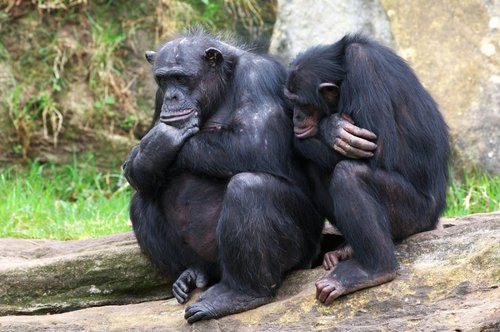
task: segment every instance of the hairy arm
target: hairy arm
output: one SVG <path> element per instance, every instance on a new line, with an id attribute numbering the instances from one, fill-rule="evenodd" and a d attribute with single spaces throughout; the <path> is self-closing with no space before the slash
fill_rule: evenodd
<path id="1" fill-rule="evenodd" d="M 159 123 L 152 128 L 139 144 L 133 148 L 123 166 L 125 176 L 133 188 L 142 193 L 153 193 L 164 184 L 165 173 L 175 158 L 178 152 L 188 137 L 196 133 L 199 129 L 195 128 L 178 129 L 167 125 L 163 123 Z"/>
<path id="2" fill-rule="evenodd" d="M 212 176 L 226 178 L 238 173 L 248 171 L 258 171 L 281 175 L 286 172 L 283 168 L 290 146 L 291 128 L 285 128 L 288 122 L 274 118 L 269 120 L 261 119 L 256 123 L 244 118 L 246 125 L 238 124 L 232 125 L 226 128 L 211 130 L 204 130 L 193 136 L 184 144 L 176 160 L 176 167 L 194 172 Z"/>
<path id="3" fill-rule="evenodd" d="M 397 57 L 389 53 L 381 46 L 354 43 L 347 46 L 345 56 L 345 65 L 348 74 L 342 85 L 341 99 L 340 104 L 344 106 L 339 112 L 352 118 L 357 125 L 373 132 L 377 135 L 377 149 L 374 156 L 370 161 L 373 165 L 390 170 L 395 168 L 399 158 L 397 126 L 395 116 L 394 104 L 399 97 L 398 92 L 400 88 L 399 75 L 401 61 L 394 58 Z"/>
<path id="4" fill-rule="evenodd" d="M 334 150 L 321 139 L 317 136 L 309 138 L 305 139 L 299 139 L 295 138 L 294 143 L 295 149 L 299 151 L 302 156 L 311 161 L 325 170 L 333 171 L 337 163 L 347 158 Z"/>

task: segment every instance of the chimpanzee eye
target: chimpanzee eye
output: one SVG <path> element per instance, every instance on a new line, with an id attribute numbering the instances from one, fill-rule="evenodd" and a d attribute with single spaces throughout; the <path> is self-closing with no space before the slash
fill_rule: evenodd
<path id="1" fill-rule="evenodd" d="M 158 85 L 161 87 L 165 87 L 167 84 L 167 78 L 165 76 L 161 76 L 157 78 Z"/>
<path id="2" fill-rule="evenodd" d="M 188 82 L 188 78 L 186 77 L 188 76 L 178 75 L 174 77 L 175 81 L 180 84 L 187 84 Z"/>
<path id="3" fill-rule="evenodd" d="M 316 111 L 316 107 L 311 105 L 310 104 L 307 108 L 307 111 L 310 113 L 314 113 Z"/>

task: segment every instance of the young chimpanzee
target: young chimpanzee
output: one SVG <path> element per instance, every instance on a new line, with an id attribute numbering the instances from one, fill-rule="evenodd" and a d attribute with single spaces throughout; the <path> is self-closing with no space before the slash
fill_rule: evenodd
<path id="1" fill-rule="evenodd" d="M 359 35 L 345 37 L 333 45 L 313 47 L 300 55 L 291 63 L 284 94 L 294 103 L 294 128 L 297 150 L 311 162 L 309 173 L 315 186 L 315 202 L 319 203 L 321 211 L 345 236 L 348 245 L 325 255 L 324 265 L 334 269 L 316 283 L 317 298 L 328 305 L 340 295 L 386 282 L 394 278 L 397 265 L 393 242 L 403 239 L 415 233 L 435 228 L 439 215 L 444 210 L 448 175 L 447 168 L 449 152 L 447 127 L 435 103 L 406 63 L 389 49 Z M 346 160 L 342 155 L 357 147 L 361 148 L 360 156 L 369 156 L 370 139 L 375 140 L 377 148 L 372 158 L 362 160 Z M 370 131 L 353 128 L 350 121 Z M 347 131 L 340 134 L 338 130 L 343 126 Z M 349 131 L 359 137 L 350 137 Z M 333 126 L 343 121 L 342 126 Z"/>
<path id="2" fill-rule="evenodd" d="M 253 308 L 269 301 L 279 287 L 283 277 L 291 269 L 310 266 L 318 251 L 323 221 L 307 195 L 307 179 L 292 151 L 293 136 L 291 114 L 286 114 L 283 90 L 286 74 L 284 68 L 271 58 L 246 51 L 199 32 L 167 42 L 156 52 L 146 52 L 146 57 L 153 66 L 154 77 L 158 85 L 154 126 L 138 145 L 133 148 L 124 166 L 125 175 L 136 191 L 131 203 L 130 214 L 136 236 L 143 251 L 160 270 L 177 279 L 173 286 L 173 293 L 179 303 L 184 303 L 193 289 L 216 283 L 200 296 L 199 300 L 186 309 L 185 316 L 189 323 L 204 319 L 219 317 Z"/>

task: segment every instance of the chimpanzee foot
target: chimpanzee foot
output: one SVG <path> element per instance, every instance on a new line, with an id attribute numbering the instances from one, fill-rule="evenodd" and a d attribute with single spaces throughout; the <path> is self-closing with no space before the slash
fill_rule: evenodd
<path id="1" fill-rule="evenodd" d="M 350 293 L 362 289 L 382 284 L 395 278 L 396 274 L 396 270 L 390 270 L 379 272 L 371 272 L 362 268 L 360 264 L 354 259 L 338 263 L 335 269 L 327 274 L 316 282 L 316 298 L 321 302 L 328 305 L 332 303 L 337 298 L 342 295 Z"/>
<path id="2" fill-rule="evenodd" d="M 224 284 L 218 283 L 210 288 L 202 294 L 196 303 L 188 306 L 185 312 L 185 318 L 189 324 L 193 323 L 200 320 L 204 320 L 222 317 L 227 315 L 244 311 L 254 308 L 267 303 L 271 300 L 271 297 L 256 297 L 238 292 L 238 291 L 231 289 Z"/>
<path id="3" fill-rule="evenodd" d="M 172 290 L 173 294 L 179 303 L 182 304 L 186 302 L 189 296 L 189 293 L 196 288 L 201 288 L 205 287 L 208 283 L 208 279 L 207 274 L 199 269 L 195 268 L 190 268 L 181 273 L 181 274 L 172 286 Z"/>
<path id="4" fill-rule="evenodd" d="M 349 244 L 345 243 L 339 247 L 335 250 L 324 254 L 323 262 L 323 266 L 326 270 L 330 270 L 336 266 L 339 262 L 344 261 L 349 259 L 353 256 L 353 252 L 352 248 Z"/>

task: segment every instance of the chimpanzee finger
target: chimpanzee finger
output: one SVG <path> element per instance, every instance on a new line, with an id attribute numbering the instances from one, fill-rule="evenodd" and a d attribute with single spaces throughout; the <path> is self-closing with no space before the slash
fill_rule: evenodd
<path id="1" fill-rule="evenodd" d="M 325 256 L 323 260 L 323 268 L 326 270 L 330 270 L 331 266 L 331 262 L 329 262 L 329 258 Z"/>
<path id="2" fill-rule="evenodd" d="M 177 299 L 178 303 L 182 304 L 185 303 L 186 299 L 188 298 L 188 294 L 187 294 L 180 288 L 178 284 L 174 284 L 172 287 L 172 292 L 176 299 Z"/>
<path id="3" fill-rule="evenodd" d="M 371 140 L 376 140 L 377 136 L 372 132 L 366 129 L 361 128 L 356 126 L 355 125 L 348 122 L 344 122 L 342 125 L 342 128 L 354 135 L 359 137 Z"/>
<path id="4" fill-rule="evenodd" d="M 330 270 L 332 266 L 332 263 L 330 261 L 329 256 L 328 258 L 325 254 L 323 261 L 323 268 L 326 270 Z"/>
<path id="5" fill-rule="evenodd" d="M 344 156 L 347 156 L 347 152 L 341 148 L 341 147 L 336 144 L 334 144 L 333 147 L 333 149 L 339 153 Z"/>
<path id="6" fill-rule="evenodd" d="M 330 292 L 328 296 L 325 300 L 324 303 L 325 305 L 329 305 L 337 298 L 343 294 L 342 290 L 338 289 L 333 290 L 335 291 Z"/>
<path id="7" fill-rule="evenodd" d="M 327 270 L 329 270 L 335 266 L 339 263 L 338 257 L 332 252 L 328 252 L 324 254 L 323 267 Z"/>
<path id="8" fill-rule="evenodd" d="M 318 298 L 319 301 L 321 302 L 325 302 L 326 298 L 327 299 L 331 292 L 335 290 L 335 286 L 331 284 L 322 289 Z"/>
<path id="9" fill-rule="evenodd" d="M 199 133 L 199 128 L 197 127 L 191 127 L 186 129 L 185 129 L 183 133 L 184 138 L 185 137 L 189 137 L 197 133 L 198 131 Z"/>
<path id="10" fill-rule="evenodd" d="M 185 279 L 186 285 L 188 285 L 192 286 L 194 282 L 195 278 L 195 276 L 192 271 L 193 270 L 189 269 L 183 272 L 184 275 L 185 273 Z"/>
<path id="11" fill-rule="evenodd" d="M 327 279 L 320 279 L 315 283 L 316 291 L 316 298 L 319 299 L 319 297 L 323 288 L 328 286 L 329 282 Z"/>
<path id="12" fill-rule="evenodd" d="M 345 156 L 354 159 L 369 158 L 373 156 L 373 153 L 361 150 L 353 147 L 348 144 L 340 139 L 336 139 L 336 145 L 337 145 L 346 152 Z"/>
<path id="13" fill-rule="evenodd" d="M 192 324 L 197 321 L 201 320 L 208 314 L 205 312 L 203 310 L 192 315 L 187 318 L 187 322 L 190 324 Z"/>
<path id="14" fill-rule="evenodd" d="M 342 129 L 341 131 L 340 129 L 339 137 L 350 145 L 357 148 L 361 149 L 365 151 L 372 151 L 376 150 L 377 146 L 376 144 L 372 142 L 351 134 L 347 131 Z"/>
<path id="15" fill-rule="evenodd" d="M 346 114 L 342 114 L 341 117 L 345 120 L 352 124 L 354 124 L 354 121 Z"/>

